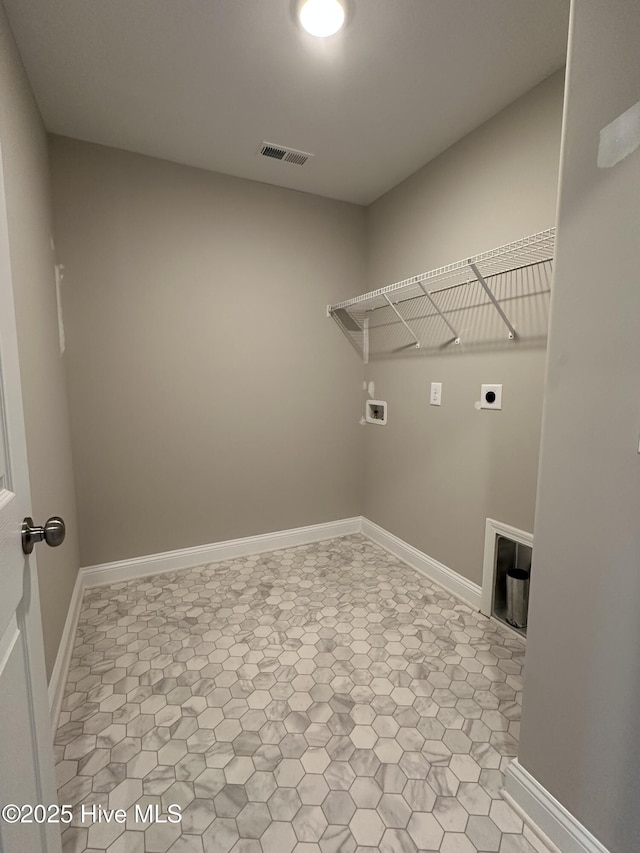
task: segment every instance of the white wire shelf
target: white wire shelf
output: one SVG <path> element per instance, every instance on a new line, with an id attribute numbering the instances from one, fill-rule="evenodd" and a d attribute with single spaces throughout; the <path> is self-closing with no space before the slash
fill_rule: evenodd
<path id="1" fill-rule="evenodd" d="M 450 344 L 482 344 L 497 339 L 535 339 L 546 336 L 548 302 L 556 228 L 551 228 L 500 247 L 418 275 L 328 307 L 327 312 L 337 323 L 366 361 L 370 358 L 391 355 L 411 349 L 424 350 L 442 349 Z"/>

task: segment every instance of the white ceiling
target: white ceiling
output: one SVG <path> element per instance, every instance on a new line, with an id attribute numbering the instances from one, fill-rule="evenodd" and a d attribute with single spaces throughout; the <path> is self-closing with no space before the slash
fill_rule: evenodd
<path id="1" fill-rule="evenodd" d="M 294 21 L 292 0 L 12 0 L 4 1 L 48 131 L 281 186 L 364 204 L 378 197 L 564 64 L 568 21 L 568 0 L 352 0 L 349 26 L 329 40 L 317 40 L 303 33 Z M 256 156 L 261 140 L 313 152 L 317 157 L 303 167 Z"/>

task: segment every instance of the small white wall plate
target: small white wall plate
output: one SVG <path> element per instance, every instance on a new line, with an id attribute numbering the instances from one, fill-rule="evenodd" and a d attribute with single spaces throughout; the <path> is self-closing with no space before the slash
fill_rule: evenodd
<path id="1" fill-rule="evenodd" d="M 366 422 L 372 424 L 383 425 L 387 425 L 387 405 L 386 401 L 374 400 L 366 400 L 365 416 Z"/>
<path id="2" fill-rule="evenodd" d="M 481 396 L 480 401 L 481 405 L 481 409 L 487 409 L 502 410 L 502 384 L 483 384 L 481 387 Z"/>

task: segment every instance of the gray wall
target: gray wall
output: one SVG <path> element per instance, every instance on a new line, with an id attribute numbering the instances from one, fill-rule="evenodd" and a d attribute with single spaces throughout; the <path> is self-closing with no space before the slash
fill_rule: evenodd
<path id="1" fill-rule="evenodd" d="M 640 475 L 639 436 L 640 294 L 640 147 L 612 168 L 597 168 L 599 131 L 640 98 L 640 6 L 636 0 L 612 0 L 608 3 L 574 2 L 563 142 L 556 263 L 541 457 L 520 756 L 520 763 L 614 853 L 640 850 L 640 739 L 637 732 L 640 701 Z"/>
<path id="2" fill-rule="evenodd" d="M 364 215 L 363 208 L 54 136 L 51 142 L 56 238 L 61 262 L 65 264 L 64 305 L 67 336 L 67 367 L 81 537 L 81 562 L 87 565 L 354 516 L 361 512 L 362 452 L 359 423 L 362 367 L 326 314 L 326 304 L 362 291 L 364 284 Z"/>
<path id="3" fill-rule="evenodd" d="M 373 362 L 366 369 L 366 378 L 376 380 L 376 397 L 389 403 L 389 425 L 365 427 L 366 463 L 364 515 L 474 582 L 481 580 L 485 518 L 490 517 L 529 531 L 533 526 L 545 355 L 544 343 L 518 342 L 479 350 L 463 345 L 445 353 Z M 368 291 L 553 226 L 555 216 L 564 76 L 560 71 L 373 204 L 368 211 Z M 504 383 L 503 412 L 479 412 L 474 409 L 482 383 Z M 443 402 L 441 408 L 429 407 L 430 382 L 443 381 Z"/>
<path id="4" fill-rule="evenodd" d="M 79 564 L 73 474 L 63 359 L 59 352 L 54 268 L 55 258 L 51 246 L 50 183 L 46 137 L 3 7 L 0 2 L 0 136 L 6 192 L 11 260 L 19 344 L 19 351 L 34 518 L 39 524 L 52 514 L 63 515 L 67 524 L 67 539 L 58 549 L 39 547 L 37 555 L 47 671 L 50 675 L 58 648 Z"/>
<path id="5" fill-rule="evenodd" d="M 478 353 L 463 346 L 452 356 L 378 363 L 365 371 L 391 406 L 388 428 L 357 427 L 362 408 L 362 364 L 335 326 L 324 317 L 324 305 L 547 227 L 554 221 L 563 77 L 558 73 L 366 210 L 361 208 L 55 137 L 51 141 L 56 237 L 65 272 L 64 300 L 68 345 L 67 366 L 78 489 L 82 564 L 93 564 L 363 513 L 472 580 L 480 581 L 484 519 L 490 515 L 523 528 L 532 529 L 543 381 L 544 345 L 517 344 Z M 477 413 L 473 407 L 482 381 L 506 384 L 503 413 Z M 444 405 L 436 411 L 426 404 L 430 380 L 444 381 Z"/>

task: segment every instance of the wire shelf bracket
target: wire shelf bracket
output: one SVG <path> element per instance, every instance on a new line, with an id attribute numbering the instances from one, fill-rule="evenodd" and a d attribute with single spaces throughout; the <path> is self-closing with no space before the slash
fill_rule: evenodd
<path id="1" fill-rule="evenodd" d="M 402 316 L 396 306 L 391 301 L 386 294 L 383 294 L 384 297 L 389 306 L 397 316 L 400 321 L 410 334 L 414 341 L 415 348 L 418 349 L 422 346 L 418 337 L 414 333 L 408 324 Z"/>
<path id="2" fill-rule="evenodd" d="M 488 284 L 478 269 L 475 263 L 470 262 L 469 265 L 475 276 L 479 284 L 480 284 L 505 324 L 509 331 L 508 338 L 514 341 L 517 335 L 515 329 L 493 294 Z"/>
<path id="3" fill-rule="evenodd" d="M 420 281 L 419 285 L 425 296 L 431 305 L 450 330 L 454 337 L 454 344 L 459 345 L 460 343 L 460 336 L 456 330 L 441 311 L 434 300 L 431 292 L 427 290 Z"/>

